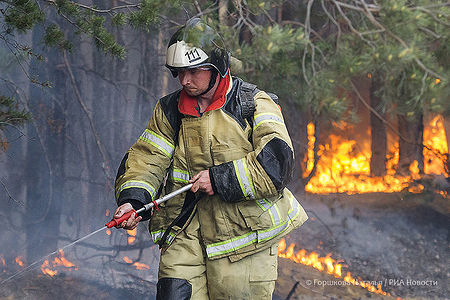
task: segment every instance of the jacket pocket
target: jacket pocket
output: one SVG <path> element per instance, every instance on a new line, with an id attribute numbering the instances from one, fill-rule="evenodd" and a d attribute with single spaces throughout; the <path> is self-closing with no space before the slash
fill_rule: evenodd
<path id="1" fill-rule="evenodd" d="M 260 293 L 264 293 L 264 289 L 269 287 L 267 281 L 274 281 L 278 278 L 277 269 L 277 256 L 273 256 L 271 253 L 273 248 L 277 248 L 277 242 L 274 245 L 267 249 L 261 251 L 255 254 L 251 255 L 251 268 L 252 272 L 250 272 L 249 281 L 252 282 L 261 282 Z M 265 297 L 260 297 L 260 299 L 268 299 Z M 254 299 L 259 299 L 258 297 Z"/>
<path id="2" fill-rule="evenodd" d="M 282 216 L 277 205 L 277 204 L 282 197 L 281 195 L 266 199 L 251 200 L 243 201 L 238 203 L 238 208 L 245 221 L 246 225 L 253 230 L 259 230 L 266 229 L 279 224 L 282 220 Z"/>
<path id="3" fill-rule="evenodd" d="M 214 163 L 214 165 L 217 165 L 235 160 L 242 159 L 247 154 L 241 150 L 243 149 L 232 148 L 214 147 L 212 148 Z"/>
<path id="4" fill-rule="evenodd" d="M 244 219 L 247 226 L 253 230 L 265 231 L 268 229 L 275 229 L 274 234 L 283 232 L 290 223 L 297 219 L 300 214 L 300 222 L 303 223 L 307 218 L 302 207 L 298 203 L 289 190 L 285 188 L 281 194 L 272 198 L 246 201 L 240 202 L 238 204 L 238 208 Z M 264 234 L 262 234 L 263 239 Z"/>

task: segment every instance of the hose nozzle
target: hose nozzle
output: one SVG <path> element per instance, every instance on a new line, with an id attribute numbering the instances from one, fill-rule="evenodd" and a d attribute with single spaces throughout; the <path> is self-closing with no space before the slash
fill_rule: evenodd
<path id="1" fill-rule="evenodd" d="M 116 227 L 122 223 L 124 221 L 129 219 L 133 213 L 136 213 L 135 209 L 130 211 L 122 215 L 120 218 L 111 220 L 111 221 L 105 224 L 105 226 L 109 228 L 114 227 Z"/>

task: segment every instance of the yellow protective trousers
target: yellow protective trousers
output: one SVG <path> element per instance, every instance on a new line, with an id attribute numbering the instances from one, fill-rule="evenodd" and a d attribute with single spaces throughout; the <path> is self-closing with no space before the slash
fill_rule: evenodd
<path id="1" fill-rule="evenodd" d="M 277 277 L 277 243 L 268 248 L 233 262 L 227 257 L 211 260 L 207 258 L 205 247 L 201 242 L 198 214 L 196 213 L 187 228 L 179 234 L 171 246 L 164 250 L 161 255 L 159 269 L 158 294 L 156 299 L 186 299 L 203 300 L 212 299 L 216 300 L 223 299 L 251 299 L 260 300 L 271 299 Z M 178 282 L 185 282 L 181 286 Z"/>

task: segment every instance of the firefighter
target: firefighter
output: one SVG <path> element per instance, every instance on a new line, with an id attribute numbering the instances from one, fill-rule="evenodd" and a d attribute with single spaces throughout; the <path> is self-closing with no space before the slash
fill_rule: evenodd
<path id="1" fill-rule="evenodd" d="M 149 230 L 153 240 L 161 250 L 156 299 L 271 299 L 277 276 L 277 246 L 280 238 L 305 222 L 308 216 L 286 186 L 290 177 L 294 156 L 291 142 L 275 97 L 230 74 L 230 56 L 221 37 L 199 18 L 189 19 L 172 37 L 167 48 L 166 65 L 183 87 L 158 101 L 146 129 L 124 157 L 118 171 L 115 191 L 118 207 L 114 217 L 119 218 L 122 214 L 155 200 L 159 193 L 167 194 L 193 182 L 191 190 L 163 203 L 149 214 L 141 216 L 133 215 L 119 226 L 133 230 L 141 220 L 150 219 Z"/>

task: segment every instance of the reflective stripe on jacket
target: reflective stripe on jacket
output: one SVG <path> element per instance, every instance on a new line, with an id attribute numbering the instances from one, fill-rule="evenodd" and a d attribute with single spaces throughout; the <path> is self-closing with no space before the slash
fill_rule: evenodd
<path id="1" fill-rule="evenodd" d="M 225 104 L 218 109 L 207 111 L 200 116 L 181 115 L 178 111 L 179 91 L 162 98 L 156 105 L 153 115 L 145 131 L 128 152 L 121 165 L 116 181 L 116 197 L 119 205 L 132 200 L 148 203 L 154 199 L 167 171 L 168 175 L 163 194 L 169 193 L 184 186 L 192 176 L 203 170 L 209 169 L 216 195 L 203 197 L 197 205 L 201 234 L 207 255 L 211 259 L 227 256 L 237 259 L 269 246 L 306 221 L 307 215 L 299 203 L 285 186 L 290 178 L 293 161 L 292 145 L 279 107 L 265 92 L 259 91 L 254 96 L 255 111 L 251 122 L 242 116 L 240 102 L 240 88 L 242 80 L 234 77 L 230 82 Z M 160 243 L 164 232 L 190 200 L 184 193 L 161 205 L 150 221 L 149 229 L 155 243 Z M 189 222 L 189 218 L 183 218 L 183 222 L 176 222 L 162 247 L 170 245 L 177 235 Z"/>

